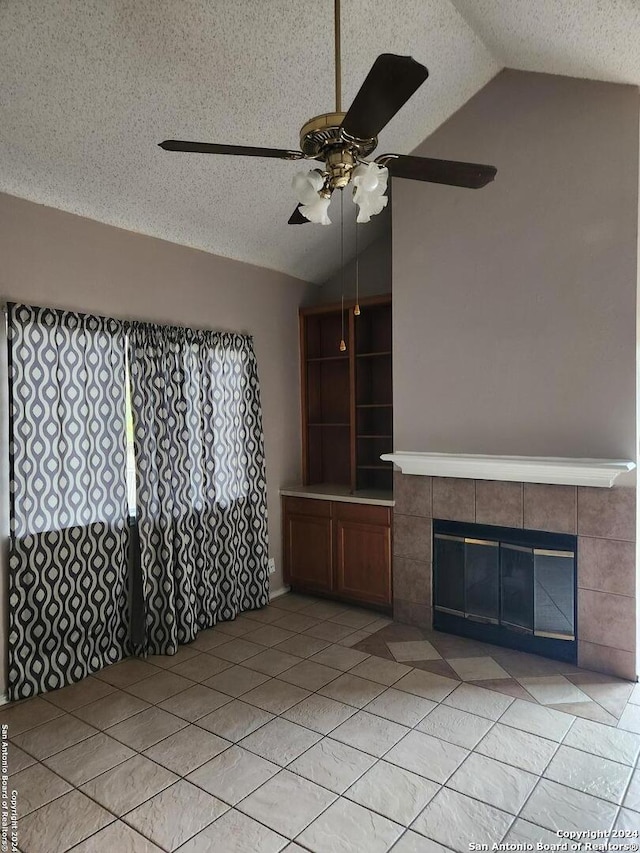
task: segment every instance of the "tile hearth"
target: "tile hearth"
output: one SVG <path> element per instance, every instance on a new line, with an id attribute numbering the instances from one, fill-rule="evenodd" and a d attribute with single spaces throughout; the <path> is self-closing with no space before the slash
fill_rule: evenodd
<path id="1" fill-rule="evenodd" d="M 90 853 L 179 851 L 183 853 L 301 851 L 312 853 L 467 853 L 469 842 L 558 842 L 557 829 L 640 829 L 640 686 L 542 658 L 392 622 L 375 613 L 298 595 L 286 595 L 270 605 L 204 632 L 175 656 L 125 660 L 73 686 L 0 709 L 0 723 L 9 725 L 9 788 L 18 790 L 19 848 L 23 853 Z"/>

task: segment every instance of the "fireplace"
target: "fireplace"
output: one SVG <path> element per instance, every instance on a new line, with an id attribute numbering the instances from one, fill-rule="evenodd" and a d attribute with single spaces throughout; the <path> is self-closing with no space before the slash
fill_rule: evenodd
<path id="1" fill-rule="evenodd" d="M 433 519 L 433 625 L 435 629 L 575 663 L 577 658 L 576 625 L 576 536 L 551 532 Z"/>

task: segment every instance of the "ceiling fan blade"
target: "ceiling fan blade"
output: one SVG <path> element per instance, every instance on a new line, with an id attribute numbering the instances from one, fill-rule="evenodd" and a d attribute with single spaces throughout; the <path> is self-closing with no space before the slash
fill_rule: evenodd
<path id="1" fill-rule="evenodd" d="M 410 57 L 391 54 L 381 54 L 374 63 L 342 122 L 342 128 L 348 135 L 361 139 L 370 139 L 376 136 L 410 98 L 428 77 L 428 69 Z"/>
<path id="2" fill-rule="evenodd" d="M 493 180 L 497 172 L 496 167 L 487 165 L 403 155 L 386 154 L 376 158 L 375 163 L 387 167 L 391 176 L 409 179 L 469 188 L 482 188 Z"/>
<path id="3" fill-rule="evenodd" d="M 302 224 L 309 223 L 309 221 L 300 211 L 300 205 L 298 204 L 288 221 L 288 224 Z"/>
<path id="4" fill-rule="evenodd" d="M 239 155 L 293 160 L 302 159 L 305 155 L 301 151 L 255 147 L 193 142 L 177 140 L 166 140 L 158 144 L 163 149 L 169 151 L 222 154 L 229 155 Z"/>

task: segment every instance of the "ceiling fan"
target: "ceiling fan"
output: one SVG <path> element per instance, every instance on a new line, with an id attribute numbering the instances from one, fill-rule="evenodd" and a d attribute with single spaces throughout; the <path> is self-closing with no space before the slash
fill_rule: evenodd
<path id="1" fill-rule="evenodd" d="M 328 224 L 327 210 L 332 193 L 352 182 L 355 186 L 354 201 L 360 205 L 359 222 L 369 221 L 369 216 L 381 211 L 387 200 L 384 195 L 388 176 L 470 188 L 481 188 L 494 179 L 497 171 L 494 166 L 396 154 L 383 154 L 371 161 L 367 160 L 377 146 L 379 133 L 411 97 L 428 77 L 428 69 L 410 57 L 386 53 L 378 56 L 346 114 L 341 107 L 340 0 L 334 0 L 335 22 L 335 111 L 313 117 L 304 124 L 300 132 L 300 150 L 293 150 L 172 140 L 165 140 L 158 145 L 168 151 L 222 154 L 295 160 L 314 160 L 320 165 L 307 174 L 299 173 L 294 178 L 293 185 L 300 202 L 289 219 L 289 224 L 303 224 L 310 221 Z"/>

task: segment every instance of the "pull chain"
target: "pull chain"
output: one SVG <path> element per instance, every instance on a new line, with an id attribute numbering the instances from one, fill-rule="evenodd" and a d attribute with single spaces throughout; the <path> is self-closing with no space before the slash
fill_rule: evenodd
<path id="1" fill-rule="evenodd" d="M 358 223 L 356 218 L 355 233 L 355 303 L 353 312 L 355 317 L 360 315 L 359 294 L 359 264 L 358 241 Z"/>
<path id="2" fill-rule="evenodd" d="M 344 196 L 342 188 L 340 194 L 341 232 L 340 230 L 341 242 L 341 339 L 339 347 L 340 352 L 345 352 L 347 348 L 345 340 L 344 304 Z"/>

